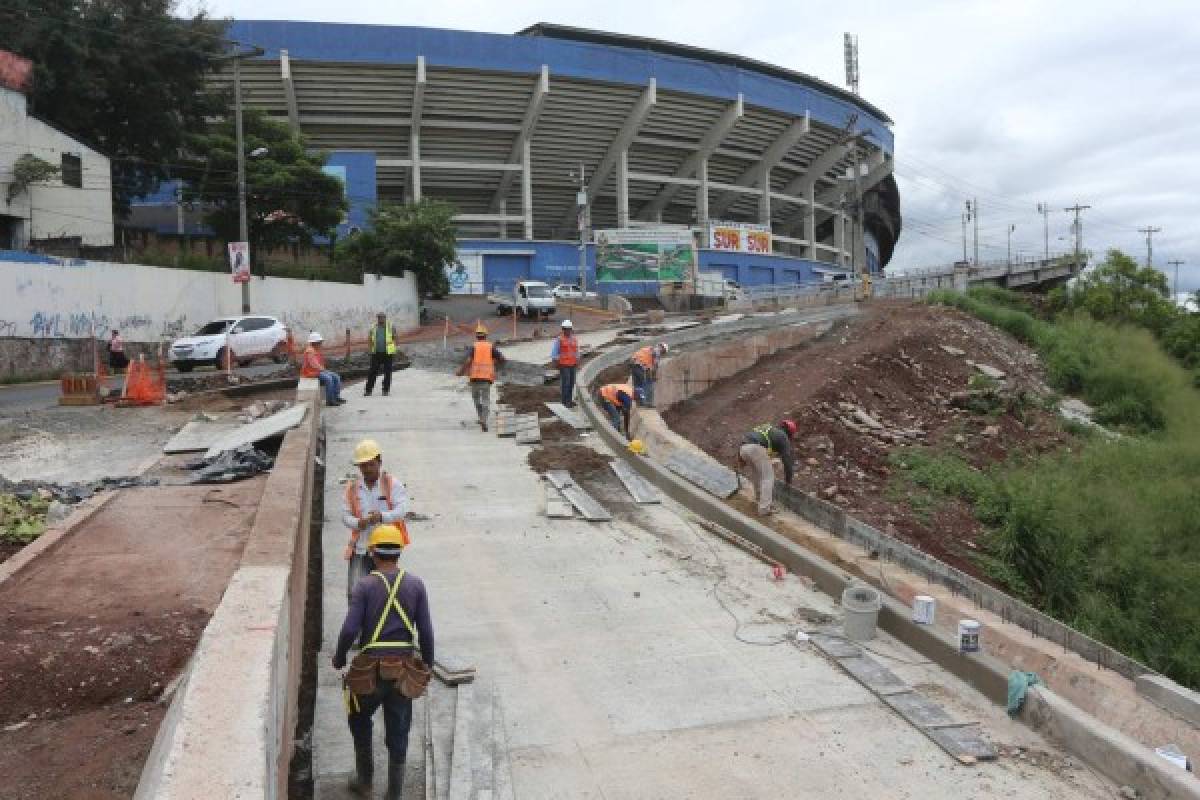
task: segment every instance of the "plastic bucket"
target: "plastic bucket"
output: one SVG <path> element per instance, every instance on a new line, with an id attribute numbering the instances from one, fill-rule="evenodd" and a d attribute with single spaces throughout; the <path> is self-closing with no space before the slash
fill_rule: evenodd
<path id="1" fill-rule="evenodd" d="M 981 631 L 981 626 L 979 622 L 971 619 L 964 619 L 959 621 L 958 631 L 960 652 L 976 652 L 980 650 L 981 639 L 980 635 Z"/>
<path id="2" fill-rule="evenodd" d="M 912 618 L 915 623 L 922 624 L 933 624 L 935 619 L 936 611 L 936 601 L 932 596 L 918 595 L 913 598 L 913 607 Z"/>
<path id="3" fill-rule="evenodd" d="M 844 611 L 843 632 L 846 638 L 858 641 L 866 641 L 875 638 L 878 615 L 882 604 L 879 592 L 872 587 L 857 585 L 846 587 L 842 596 L 842 606 Z"/>

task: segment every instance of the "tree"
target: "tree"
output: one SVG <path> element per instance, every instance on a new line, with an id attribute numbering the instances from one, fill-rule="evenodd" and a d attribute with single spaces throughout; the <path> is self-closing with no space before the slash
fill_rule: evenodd
<path id="1" fill-rule="evenodd" d="M 403 205 L 385 203 L 370 214 L 370 227 L 338 243 L 336 257 L 338 261 L 356 266 L 363 271 L 399 276 L 411 270 L 417 277 L 419 292 L 440 295 L 450 291 L 444 267 L 456 260 L 456 234 L 453 218 L 456 212 L 451 204 L 423 197 L 418 203 Z"/>
<path id="2" fill-rule="evenodd" d="M 1069 295 L 1068 306 L 1088 313 L 1096 319 L 1132 324 L 1147 328 L 1161 336 L 1179 312 L 1168 296 L 1166 275 L 1149 267 L 1140 267 L 1134 259 L 1118 250 L 1110 249 L 1103 263 L 1083 275 Z"/>
<path id="3" fill-rule="evenodd" d="M 13 167 L 13 176 L 6 194 L 6 201 L 8 205 L 22 193 L 28 190 L 30 186 L 46 181 L 60 174 L 61 168 L 31 154 L 27 153 L 17 158 Z"/>
<path id="4" fill-rule="evenodd" d="M 197 129 L 226 106 L 225 98 L 208 85 L 205 78 L 214 68 L 214 57 L 227 53 L 231 44 L 223 38 L 228 22 L 211 19 L 202 11 L 189 18 L 176 18 L 177 0 L 7 0 L 0 8 L 0 45 L 34 62 L 33 83 L 29 98 L 30 111 L 112 157 L 114 208 L 122 217 L 132 198 L 152 192 L 171 172 L 190 130 Z"/>
<path id="5" fill-rule="evenodd" d="M 277 248 L 296 241 L 311 243 L 314 236 L 331 234 L 348 207 L 342 180 L 321 170 L 327 159 L 326 153 L 307 150 L 305 138 L 284 123 L 274 120 L 257 110 L 245 110 L 243 116 L 243 132 L 247 191 L 246 200 L 252 264 L 258 262 L 258 250 Z M 205 220 L 223 241 L 237 241 L 240 237 L 237 181 L 236 142 L 233 119 L 227 119 L 208 132 L 191 136 L 188 144 L 195 164 L 184 171 L 185 199 L 203 204 L 206 209 Z M 248 157 L 258 150 L 262 155 Z"/>

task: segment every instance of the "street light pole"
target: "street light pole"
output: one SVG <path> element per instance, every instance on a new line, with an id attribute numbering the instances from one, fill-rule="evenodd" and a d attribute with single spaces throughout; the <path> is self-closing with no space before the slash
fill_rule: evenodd
<path id="1" fill-rule="evenodd" d="M 580 161 L 578 174 L 579 182 L 579 188 L 576 198 L 577 202 L 579 237 L 579 282 L 583 299 L 587 298 L 586 268 L 587 264 L 586 233 L 587 198 L 585 168 L 584 163 Z"/>
<path id="2" fill-rule="evenodd" d="M 1012 260 L 1012 252 L 1011 241 L 1013 232 L 1015 232 L 1015 224 L 1010 224 L 1008 227 L 1007 259 L 1008 270 L 1011 272 Z"/>
<path id="3" fill-rule="evenodd" d="M 235 125 L 239 227 L 239 241 L 248 242 L 248 226 L 246 196 L 245 163 L 240 65 L 240 55 L 235 55 L 233 59 L 234 92 L 235 96 Z M 243 314 L 250 313 L 250 280 L 241 283 L 241 301 Z"/>

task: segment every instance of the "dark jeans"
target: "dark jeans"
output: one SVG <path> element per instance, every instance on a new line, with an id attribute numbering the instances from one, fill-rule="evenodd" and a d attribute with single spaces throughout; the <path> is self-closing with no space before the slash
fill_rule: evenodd
<path id="1" fill-rule="evenodd" d="M 561 402 L 564 406 L 571 407 L 574 402 L 573 398 L 575 389 L 576 366 L 559 367 L 559 372 L 561 395 Z"/>
<path id="2" fill-rule="evenodd" d="M 373 391 L 377 375 L 382 372 L 383 376 L 382 389 L 384 394 L 390 393 L 393 367 L 393 354 L 373 352 L 370 356 L 370 362 L 369 371 L 365 388 L 365 393 L 369 394 Z"/>
<path id="3" fill-rule="evenodd" d="M 632 383 L 635 390 L 635 395 L 639 404 L 652 408 L 654 401 L 654 386 L 655 382 L 652 376 L 652 372 L 640 364 L 631 364 L 631 371 Z"/>
<path id="4" fill-rule="evenodd" d="M 372 715 L 382 704 L 384 716 L 386 746 L 392 761 L 404 761 L 406 754 L 412 718 L 412 701 L 395 688 L 394 682 L 379 679 L 375 691 L 369 695 L 356 695 L 360 710 L 349 713 L 348 724 L 353 737 L 360 747 L 367 747 L 371 741 L 373 729 Z"/>
<path id="5" fill-rule="evenodd" d="M 624 434 L 623 423 L 623 418 L 621 413 L 617 406 L 602 398 L 598 398 L 600 406 L 609 418 L 615 429 L 620 433 Z"/>

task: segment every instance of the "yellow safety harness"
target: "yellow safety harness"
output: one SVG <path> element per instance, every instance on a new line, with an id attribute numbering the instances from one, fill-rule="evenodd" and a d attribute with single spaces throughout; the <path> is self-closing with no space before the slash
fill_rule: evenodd
<path id="1" fill-rule="evenodd" d="M 763 446 L 767 449 L 769 455 L 775 455 L 774 449 L 772 448 L 770 434 L 772 427 L 769 423 L 753 428 L 753 432 L 757 434 L 763 438 L 764 442 Z"/>
<path id="2" fill-rule="evenodd" d="M 369 642 L 360 649 L 363 653 L 372 648 L 415 648 L 419 642 L 419 636 L 410 619 L 397 598 L 398 589 L 405 574 L 405 570 L 399 570 L 394 583 L 389 585 L 387 578 L 380 571 L 372 571 L 371 575 L 379 577 L 389 592 L 387 601 Z M 380 641 L 380 637 L 389 613 L 394 607 L 413 639 L 409 642 L 390 642 Z M 348 687 L 343 687 L 343 698 L 348 713 L 359 712 L 360 706 L 357 697 Z"/>

